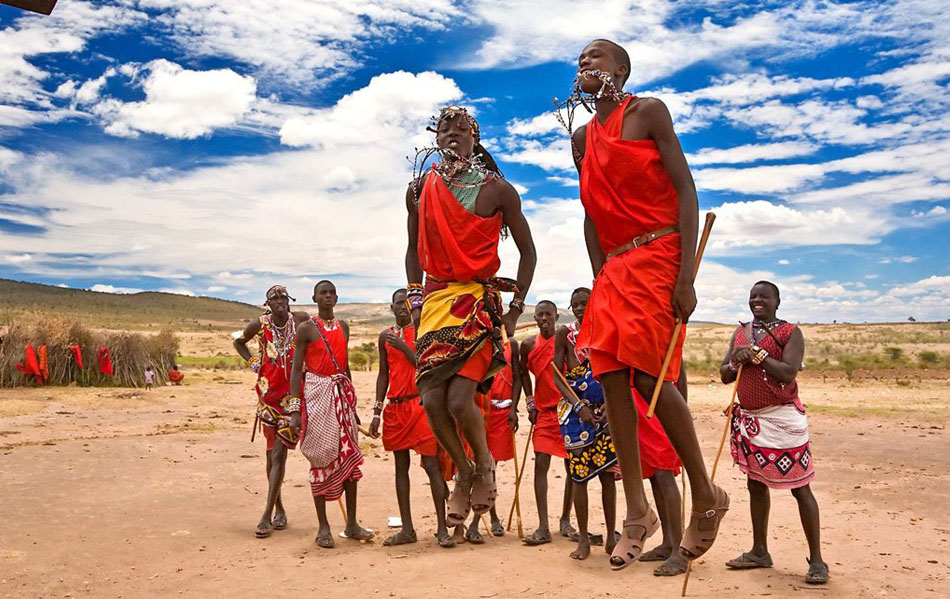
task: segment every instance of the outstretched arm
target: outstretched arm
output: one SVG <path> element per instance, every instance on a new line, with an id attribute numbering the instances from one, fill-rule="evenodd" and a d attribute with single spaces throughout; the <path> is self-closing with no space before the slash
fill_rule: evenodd
<path id="1" fill-rule="evenodd" d="M 696 306 L 696 298 L 693 286 L 693 275 L 698 227 L 698 201 L 694 182 L 681 146 L 673 128 L 672 118 L 665 104 L 656 98 L 644 99 L 639 108 L 648 128 L 650 136 L 656 142 L 662 162 L 670 177 L 678 198 L 679 212 L 679 227 L 681 239 L 681 262 L 679 274 L 672 297 L 672 308 L 675 316 L 686 323 Z"/>
<path id="2" fill-rule="evenodd" d="M 519 422 L 518 413 L 518 406 L 522 391 L 522 386 L 521 363 L 519 353 L 519 344 L 514 338 L 510 338 L 511 350 L 512 396 L 512 403 L 509 411 L 508 422 L 513 431 L 517 431 Z"/>
<path id="3" fill-rule="evenodd" d="M 423 272 L 418 253 L 419 221 L 419 215 L 415 200 L 414 186 L 410 185 L 407 190 L 405 199 L 408 213 L 407 223 L 408 233 L 408 245 L 405 260 L 407 282 L 421 284 L 423 280 Z M 418 331 L 421 314 L 421 308 L 414 308 L 411 313 L 414 326 Z"/>
<path id="4" fill-rule="evenodd" d="M 518 248 L 520 255 L 517 277 L 518 292 L 514 296 L 523 301 L 526 297 L 534 275 L 537 261 L 536 250 L 528 223 L 522 211 L 521 200 L 516 190 L 506 182 L 500 181 L 500 203 L 503 220 Z M 509 337 L 514 335 L 517 320 L 522 312 L 509 309 L 503 318 Z"/>

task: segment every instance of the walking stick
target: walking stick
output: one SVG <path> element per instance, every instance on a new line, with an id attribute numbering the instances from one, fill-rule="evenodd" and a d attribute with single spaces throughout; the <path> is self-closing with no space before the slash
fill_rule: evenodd
<path id="1" fill-rule="evenodd" d="M 343 499 L 342 497 L 338 499 L 338 504 L 342 513 L 344 520 L 345 525 L 348 521 L 348 517 L 344 504 Z"/>
<path id="2" fill-rule="evenodd" d="M 677 341 L 681 333 L 682 326 L 682 320 L 677 317 L 674 327 L 670 342 L 665 356 L 662 365 L 653 394 L 651 398 L 646 416 L 649 420 L 652 418 L 661 388 L 664 381 L 665 375 L 669 367 Z M 706 215 L 704 228 L 698 246 L 696 256 L 694 262 L 691 281 L 695 281 L 703 255 L 716 215 L 709 211 Z"/>
<path id="3" fill-rule="evenodd" d="M 710 480 L 714 480 L 721 455 L 731 422 L 731 416 L 735 403 L 738 387 L 742 372 L 743 365 L 739 365 L 729 405 L 726 411 L 726 422 L 712 470 Z M 687 565 L 687 569 L 684 580 L 681 596 L 685 598 L 693 560 L 690 560 Z"/>
<path id="4" fill-rule="evenodd" d="M 516 503 L 520 506 L 519 495 L 520 484 L 526 467 L 526 460 L 529 447 L 533 437 L 533 432 L 536 426 L 532 424 L 529 430 L 522 459 L 521 468 L 516 478 L 515 497 L 512 507 L 509 513 L 507 530 L 510 531 L 511 527 L 512 514 Z M 520 530 L 518 534 L 522 534 Z"/>
<path id="5" fill-rule="evenodd" d="M 519 538 L 523 538 L 524 536 L 522 521 L 520 501 L 519 495 L 516 488 L 514 503 L 513 507 L 515 508 L 517 516 L 517 526 Z M 511 432 L 513 452 L 516 480 L 517 481 L 519 474 L 519 470 L 516 446 L 516 439 L 515 432 L 512 428 Z M 509 515 L 509 524 L 511 519 L 511 515 Z"/>
<path id="6" fill-rule="evenodd" d="M 251 442 L 252 443 L 254 442 L 257 428 L 258 428 L 259 418 L 260 418 L 259 413 L 255 412 L 255 417 L 252 429 Z"/>

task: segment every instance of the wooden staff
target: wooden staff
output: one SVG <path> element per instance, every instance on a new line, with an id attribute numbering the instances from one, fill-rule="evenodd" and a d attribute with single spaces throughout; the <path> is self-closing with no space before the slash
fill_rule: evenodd
<path id="1" fill-rule="evenodd" d="M 255 439 L 256 431 L 258 427 L 259 419 L 260 418 L 259 413 L 255 412 L 255 417 L 254 422 L 252 428 L 251 443 L 253 443 Z"/>
<path id="2" fill-rule="evenodd" d="M 726 411 L 726 421 L 717 453 L 711 473 L 710 480 L 714 480 L 717 470 L 718 465 L 731 422 L 731 416 L 734 406 L 740 379 L 742 373 L 743 365 L 740 364 L 737 373 L 729 404 Z M 690 560 L 687 565 L 687 569 L 681 594 L 685 598 L 693 560 Z"/>
<path id="3" fill-rule="evenodd" d="M 529 433 L 526 442 L 522 459 L 521 469 L 518 473 L 516 478 L 515 497 L 510 511 L 509 511 L 507 531 L 511 531 L 511 522 L 514 509 L 517 503 L 520 507 L 519 498 L 519 493 L 521 480 L 527 465 L 526 460 L 529 447 L 533 437 L 533 433 L 535 426 L 533 423 L 529 429 Z M 520 530 L 518 534 L 522 534 Z"/>
<path id="4" fill-rule="evenodd" d="M 348 522 L 348 518 L 345 506 L 342 498 L 341 496 L 338 500 L 338 504 L 342 513 L 344 520 L 344 526 Z"/>
<path id="5" fill-rule="evenodd" d="M 655 408 L 664 379 L 673 355 L 676 344 L 682 329 L 682 319 L 677 317 L 674 327 L 670 342 L 654 389 L 646 416 L 649 419 L 653 417 Z M 691 281 L 695 281 L 703 255 L 706 244 L 716 217 L 715 213 L 709 212 L 706 215 L 705 223 L 702 235 L 700 239 L 694 263 Z"/>
<path id="6" fill-rule="evenodd" d="M 569 383 L 564 375 L 553 361 L 549 364 L 556 375 L 568 390 L 570 394 L 577 403 L 581 401 L 571 387 Z"/>
<path id="7" fill-rule="evenodd" d="M 516 489 L 513 507 L 515 508 L 517 516 L 517 527 L 519 538 L 524 538 L 521 511 L 520 500 L 516 483 Z M 513 452 L 516 480 L 519 478 L 519 470 L 516 446 L 516 439 L 515 432 L 512 428 L 511 432 Z M 510 529 L 510 525 L 511 515 L 509 515 L 509 531 Z"/>

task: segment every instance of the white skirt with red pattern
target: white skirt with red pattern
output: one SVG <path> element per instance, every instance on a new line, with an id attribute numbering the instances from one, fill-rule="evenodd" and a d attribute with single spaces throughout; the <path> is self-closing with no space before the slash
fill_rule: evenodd
<path id="1" fill-rule="evenodd" d="M 797 403 L 772 406 L 757 410 L 745 410 L 736 403 L 732 411 L 730 446 L 732 456 L 735 462 L 748 477 L 774 489 L 794 489 L 808 485 L 816 475 L 810 445 L 807 419 L 803 406 Z"/>

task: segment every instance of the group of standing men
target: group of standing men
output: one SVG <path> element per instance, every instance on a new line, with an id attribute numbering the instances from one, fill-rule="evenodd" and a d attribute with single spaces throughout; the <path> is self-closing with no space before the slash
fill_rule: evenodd
<path id="1" fill-rule="evenodd" d="M 446 548 L 462 541 L 483 542 L 477 526 L 480 514 L 491 513 L 492 535 L 505 532 L 495 510 L 497 463 L 514 457 L 519 398 L 525 393 L 535 453 L 535 488 L 540 524 L 523 542 L 534 545 L 551 542 L 547 511 L 547 474 L 552 456 L 564 459 L 567 473 L 559 532 L 578 539 L 572 558 L 585 559 L 599 536 L 588 533 L 587 481 L 601 480 L 607 534 L 603 539 L 612 569 L 623 569 L 638 560 L 664 561 L 656 575 L 676 575 L 713 545 L 730 497 L 709 478 L 687 402 L 681 336 L 661 381 L 662 362 L 675 327 L 687 322 L 696 305 L 692 274 L 697 237 L 698 205 L 695 188 L 667 108 L 658 100 L 619 92 L 631 71 L 628 53 L 608 40 L 594 40 L 579 55 L 576 87 L 595 107 L 591 122 L 571 133 L 585 215 L 584 232 L 594 277 L 593 288 L 577 288 L 570 299 L 577 322 L 558 329 L 556 305 L 542 300 L 534 311 L 539 334 L 518 344 L 513 338 L 537 264 L 534 243 L 517 194 L 480 141 L 478 123 L 463 107 L 443 108 L 431 127 L 441 160 L 412 181 L 405 196 L 408 213 L 407 286 L 392 295 L 395 324 L 379 335 L 380 369 L 369 435 L 382 435 L 384 448 L 394 452 L 401 530 L 384 542 L 389 546 L 417 541 L 409 504 L 410 449 L 419 454 L 429 480 L 438 523 L 437 542 Z M 234 346 L 258 373 L 259 417 L 268 441 L 267 469 L 270 485 L 266 507 L 255 532 L 261 538 L 288 524 L 279 493 L 287 451 L 298 443 L 311 464 L 311 486 L 320 523 L 318 545 L 333 547 L 325 504 L 346 494 L 346 537 L 363 541 L 373 535 L 356 520 L 356 491 L 362 457 L 357 440 L 358 415 L 347 360 L 348 326 L 332 315 L 337 297 L 333 283 L 322 280 L 313 290 L 319 316 L 290 311 L 287 289 L 276 285 L 267 292 L 269 313 L 250 323 Z M 741 365 L 784 380 L 791 375 L 796 352 L 780 367 L 772 365 L 754 327 L 735 340 L 723 368 L 724 383 Z M 503 235 L 511 235 L 520 253 L 516 280 L 499 278 L 498 244 Z M 693 511 L 684 532 L 680 518 L 680 497 L 673 478 L 681 463 L 690 481 Z M 730 567 L 768 567 L 759 525 L 754 550 L 730 562 Z M 614 534 L 617 477 L 623 482 L 626 514 L 619 533 Z M 644 418 L 646 402 L 659 382 L 658 421 Z M 645 542 L 663 523 L 663 544 L 644 554 Z M 734 432 L 733 454 L 747 457 L 748 439 Z M 642 479 L 651 479 L 659 517 L 647 502 Z M 761 495 L 753 466 L 737 458 L 750 477 L 750 492 Z M 810 467 L 806 434 L 793 459 Z M 261 356 L 251 356 L 245 343 L 256 335 Z M 811 481 L 807 473 L 798 472 L 795 489 Z M 817 543 L 817 504 L 809 538 Z M 736 410 L 740 429 L 750 411 Z M 784 382 L 759 393 L 789 390 Z M 500 293 L 515 294 L 506 310 Z M 569 524 L 573 504 L 580 531 Z M 814 546 L 811 565 L 824 564 Z M 795 493 L 806 504 L 811 491 Z"/>

